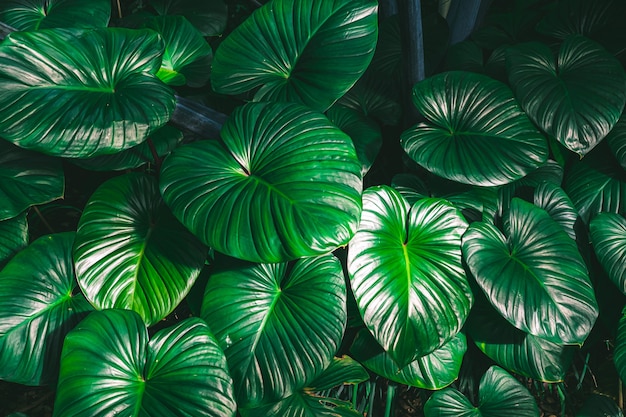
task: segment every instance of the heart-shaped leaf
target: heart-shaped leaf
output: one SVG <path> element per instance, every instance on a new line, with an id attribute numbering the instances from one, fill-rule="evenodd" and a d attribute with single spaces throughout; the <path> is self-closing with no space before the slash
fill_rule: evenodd
<path id="1" fill-rule="evenodd" d="M 466 339 L 464 333 L 459 333 L 450 341 L 440 348 L 429 354 L 418 358 L 404 367 L 400 369 L 390 356 L 378 344 L 368 331 L 364 329 L 358 333 L 350 350 L 362 364 L 378 375 L 401 384 L 432 390 L 442 389 L 452 383 L 458 377 L 463 357 L 467 348 Z M 372 357 L 370 353 L 374 348 L 376 352 Z"/>
<path id="2" fill-rule="evenodd" d="M 292 263 L 256 264 L 238 262 L 222 265 L 209 279 L 202 308 L 202 316 L 209 324 L 225 352 L 233 378 L 238 405 L 242 408 L 258 407 L 262 404 L 282 400 L 308 384 L 328 366 L 339 347 L 346 321 L 346 289 L 342 268 L 338 259 L 331 254 L 318 257 L 301 259 Z"/>
<path id="3" fill-rule="evenodd" d="M 438 348 L 453 338 L 460 330 L 469 312 L 473 300 L 462 265 L 460 248 L 461 237 L 468 226 L 458 210 L 444 200 L 428 198 L 422 199 L 410 206 L 398 192 L 386 186 L 367 189 L 363 196 L 363 212 L 359 229 L 349 244 L 347 264 L 352 289 L 365 325 L 383 348 L 388 352 L 400 368 Z"/>
<path id="4" fill-rule="evenodd" d="M 515 197 L 505 218 L 504 235 L 493 224 L 482 222 L 472 223 L 463 238 L 463 250 L 467 264 L 492 305 L 511 323 L 521 330 L 556 343 L 567 344 L 582 344 L 591 330 L 598 314 L 598 308 L 585 264 L 574 241 L 566 233 L 561 226 L 552 219 L 546 211 Z"/>
<path id="5" fill-rule="evenodd" d="M 209 78 L 212 50 L 199 31 L 183 16 L 161 16 L 152 19 L 147 23 L 146 27 L 153 29 L 162 36 L 165 46 L 160 71 L 156 74 L 165 84 L 176 85 L 182 85 L 186 84 L 192 87 L 202 87 Z"/>
<path id="6" fill-rule="evenodd" d="M 233 400 L 232 385 L 224 355 L 205 323 L 196 317 L 181 321 L 178 325 L 158 331 L 149 342 L 148 332 L 140 316 L 129 310 L 106 310 L 92 313 L 67 335 L 63 349 L 54 413 L 54 417 L 122 415 L 136 417 L 178 416 L 219 417 L 234 417 L 236 406 Z"/>
<path id="7" fill-rule="evenodd" d="M 118 308 L 134 310 L 150 325 L 162 319 L 181 302 L 193 284 L 204 264 L 208 250 L 176 220 L 160 197 L 156 180 L 144 174 L 128 174 L 108 180 L 94 192 L 84 210 L 78 226 L 74 252 L 75 265 L 78 282 L 86 297 L 97 309 Z"/>
<path id="8" fill-rule="evenodd" d="M 64 193 L 64 175 L 60 161 L 42 154 L 21 149 L 3 140 L 0 140 L 0 221 L 12 218 L 17 216 L 30 206 L 42 204 L 61 198 Z"/>
<path id="9" fill-rule="evenodd" d="M 240 94 L 260 87 L 253 98 L 257 101 L 291 101 L 303 103 L 319 111 L 324 111 L 349 90 L 364 72 L 372 58 L 377 40 L 377 2 L 373 0 L 338 0 L 331 2 L 324 0 L 303 0 L 295 3 L 291 0 L 273 0 L 257 10 L 228 36 L 217 49 L 213 63 L 211 79 L 212 85 L 217 92 L 227 94 Z"/>
<path id="10" fill-rule="evenodd" d="M 491 366 L 483 376 L 480 381 L 478 406 L 476 407 L 456 389 L 450 388 L 434 392 L 424 406 L 424 413 L 426 417 L 500 417 L 504 415 L 513 415 L 517 417 L 539 417 L 540 413 L 534 398 L 527 389 L 523 386 L 512 376 L 502 369 L 496 366 Z"/>
<path id="11" fill-rule="evenodd" d="M 92 308 L 81 294 L 73 295 L 76 287 L 71 252 L 74 236 L 73 231 L 41 237 L 13 257 L 0 273 L 0 379 L 27 385 L 40 385 L 52 383 L 56 380 L 64 337 L 71 329 Z"/>
<path id="12" fill-rule="evenodd" d="M 203 36 L 216 36 L 221 34 L 226 28 L 228 13 L 228 9 L 223 0 L 214 0 L 199 2 L 196 0 L 149 0 L 150 4 L 159 15 L 163 15 L 184 16 L 200 31 Z"/>
<path id="13" fill-rule="evenodd" d="M 119 28 L 104 28 L 91 30 L 73 29 L 53 29 L 11 34 L 0 46 L 0 101 L 6 104 L 0 110 L 0 136 L 24 148 L 30 148 L 49 154 L 70 157 L 85 157 L 116 152 L 139 144 L 155 130 L 169 120 L 175 104 L 172 91 L 154 75 L 159 68 L 163 45 L 158 34 L 151 30 L 135 30 Z"/>
<path id="14" fill-rule="evenodd" d="M 329 122 L 326 117 L 301 105 L 290 103 L 251 103 L 237 109 L 223 127 L 221 134 L 224 144 L 213 141 L 200 141 L 178 148 L 164 162 L 161 173 L 161 189 L 164 199 L 181 222 L 208 245 L 225 254 L 256 262 L 280 262 L 329 252 L 347 243 L 356 230 L 361 210 L 361 167 L 350 138 Z"/>
<path id="15" fill-rule="evenodd" d="M 0 21 L 22 31 L 29 31 L 52 28 L 89 28 L 106 27 L 109 22 L 111 11 L 111 2 L 107 0 L 91 0 L 87 2 L 83 0 L 4 0 L 0 6 Z"/>
<path id="16" fill-rule="evenodd" d="M 16 253 L 27 246 L 29 238 L 28 235 L 28 225 L 25 211 L 22 214 L 7 220 L 0 221 L 0 271 L 5 263 Z"/>
<path id="17" fill-rule="evenodd" d="M 599 260 L 612 282 L 626 295 L 626 220 L 623 216 L 612 213 L 601 213 L 590 222 L 590 235 L 594 250 Z"/>
<path id="18" fill-rule="evenodd" d="M 521 106 L 535 123 L 549 135 L 554 137 L 568 149 L 581 155 L 585 155 L 603 139 L 618 121 L 626 102 L 626 77 L 619 61 L 598 44 L 582 36 L 571 36 L 564 41 L 556 58 L 547 45 L 540 43 L 527 43 L 513 47 L 507 51 L 506 60 L 510 83 Z"/>
<path id="19" fill-rule="evenodd" d="M 462 183 L 485 186 L 502 185 L 521 178 L 544 163 L 548 155 L 547 142 L 520 108 L 511 91 L 505 84 L 480 74 L 456 71 L 439 74 L 417 83 L 413 89 L 413 103 L 426 120 L 402 133 L 401 140 L 403 148 L 414 161 L 436 175 Z"/>

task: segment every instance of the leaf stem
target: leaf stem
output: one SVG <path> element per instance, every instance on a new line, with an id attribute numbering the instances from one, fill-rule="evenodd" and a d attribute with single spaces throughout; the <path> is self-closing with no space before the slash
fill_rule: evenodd
<path id="1" fill-rule="evenodd" d="M 47 221 L 40 211 L 37 206 L 32 206 L 35 212 L 40 219 L 43 224 L 50 233 L 55 233 L 54 229 L 51 226 Z"/>

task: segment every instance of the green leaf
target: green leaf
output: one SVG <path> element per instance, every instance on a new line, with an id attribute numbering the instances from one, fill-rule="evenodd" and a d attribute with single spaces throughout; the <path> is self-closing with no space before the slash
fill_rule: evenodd
<path id="1" fill-rule="evenodd" d="M 79 284 L 86 297 L 98 309 L 117 308 L 135 310 L 148 325 L 156 323 L 172 311 L 183 299 L 193 284 L 204 264 L 208 249 L 178 222 L 161 199 L 155 179 L 144 174 L 128 174 L 108 180 L 94 192 L 86 206 L 79 222 L 74 251 L 75 267 Z"/>
<path id="2" fill-rule="evenodd" d="M 403 112 L 402 107 L 399 102 L 399 98 L 394 90 L 390 90 L 388 85 L 383 78 L 366 71 L 356 84 L 337 101 L 337 105 L 339 105 L 353 109 L 368 117 L 372 117 L 382 124 L 387 125 L 397 125 L 400 121 Z"/>
<path id="3" fill-rule="evenodd" d="M 155 157 L 151 149 L 151 144 L 159 158 L 162 158 L 171 152 L 183 139 L 183 133 L 177 129 L 169 125 L 165 125 L 153 133 L 146 141 L 129 149 L 108 155 L 102 155 L 89 158 L 70 160 L 73 164 L 86 169 L 96 171 L 120 171 L 138 168 L 148 163 L 155 163 Z"/>
<path id="4" fill-rule="evenodd" d="M 534 398 L 527 389 L 523 386 L 512 376 L 502 369 L 496 366 L 491 366 L 480 380 L 478 407 L 474 407 L 460 392 L 452 388 L 434 392 L 424 406 L 424 413 L 426 417 L 500 417 L 504 415 L 513 415 L 517 417 L 539 417 L 540 413 Z"/>
<path id="5" fill-rule="evenodd" d="M 236 406 L 233 400 L 232 385 L 224 355 L 205 323 L 197 318 L 189 318 L 172 327 L 158 331 L 149 342 L 148 332 L 140 316 L 130 310 L 106 310 L 92 313 L 77 326 L 66 338 L 62 353 L 61 367 L 53 417 L 101 417 L 115 415 L 134 417 L 173 417 L 182 415 L 204 417 L 234 417 Z"/>
<path id="6" fill-rule="evenodd" d="M 0 221 L 0 270 L 12 256 L 27 246 L 29 240 L 28 233 L 28 225 L 25 211 L 22 214 L 7 220 Z"/>
<path id="7" fill-rule="evenodd" d="M 259 88 L 254 95 L 254 101 L 289 101 L 300 102 L 320 111 L 324 111 L 349 90 L 364 72 L 372 58 L 377 40 L 377 2 L 373 0 L 338 0 L 330 2 L 323 0 L 305 0 L 295 3 L 291 0 L 274 0 L 258 9 L 222 42 L 216 52 L 213 63 L 211 81 L 215 92 L 227 94 L 238 94 Z"/>
<path id="8" fill-rule="evenodd" d="M 76 287 L 71 252 L 74 236 L 73 231 L 41 237 L 13 257 L 0 273 L 0 379 L 26 385 L 41 385 L 54 383 L 57 376 L 62 345 L 65 336 L 70 330 L 91 308 L 81 294 L 73 295 Z"/>
<path id="9" fill-rule="evenodd" d="M 402 147 L 414 161 L 436 175 L 462 183 L 485 186 L 502 185 L 520 178 L 537 168 L 546 161 L 548 154 L 547 142 L 517 104 L 510 89 L 504 84 L 483 75 L 467 72 L 453 71 L 435 75 L 416 84 L 413 89 L 413 102 L 426 121 L 419 123 L 401 134 Z"/>
<path id="10" fill-rule="evenodd" d="M 578 218 L 578 213 L 570 199 L 563 189 L 558 186 L 548 182 L 543 182 L 534 190 L 534 204 L 543 209 L 561 226 L 572 239 L 576 240 L 575 224 Z"/>
<path id="11" fill-rule="evenodd" d="M 343 356 L 340 358 L 335 357 L 328 367 L 310 384 L 307 390 L 312 391 L 324 391 L 343 384 L 357 384 L 365 381 L 369 379 L 369 375 L 361 364 L 348 356 Z"/>
<path id="12" fill-rule="evenodd" d="M 158 34 L 150 30 L 135 30 L 119 28 L 89 29 L 54 29 L 12 33 L 0 46 L 0 101 L 7 104 L 0 109 L 0 135 L 19 146 L 66 157 L 85 157 L 116 152 L 137 145 L 145 140 L 150 134 L 169 120 L 175 105 L 173 92 L 154 76 L 159 67 L 163 45 Z"/>
<path id="13" fill-rule="evenodd" d="M 619 323 L 617 329 L 617 334 L 615 340 L 615 347 L 613 359 L 616 369 L 623 383 L 626 381 L 626 307 L 622 311 L 622 316 L 619 320 Z"/>
<path id="14" fill-rule="evenodd" d="M 626 77 L 619 61 L 598 44 L 582 36 L 571 36 L 564 41 L 555 58 L 548 46 L 540 43 L 527 43 L 516 46 L 508 50 L 506 58 L 509 78 L 516 96 L 524 110 L 535 123 L 549 135 L 554 137 L 568 149 L 582 156 L 586 154 L 604 138 L 618 121 L 626 102 Z"/>
<path id="15" fill-rule="evenodd" d="M 505 218 L 505 235 L 490 223 L 479 222 L 471 224 L 463 239 L 463 250 L 467 264 L 492 305 L 512 324 L 521 330 L 556 343 L 582 345 L 592 328 L 598 314 L 598 308 L 586 267 L 574 241 L 566 233 L 561 226 L 552 219 L 546 211 L 515 197 Z"/>
<path id="16" fill-rule="evenodd" d="M 558 39 L 565 39 L 572 35 L 578 34 L 583 35 L 590 35 L 607 25 L 611 12 L 610 7 L 613 0 L 599 0 L 591 2 L 584 0 L 570 0 L 566 1 L 558 1 L 555 5 L 536 26 L 536 30 L 540 33 L 551 36 Z"/>
<path id="17" fill-rule="evenodd" d="M 308 394 L 304 392 L 298 392 L 281 401 L 271 404 L 261 406 L 257 408 L 243 408 L 239 410 L 243 417 L 265 417 L 269 416 L 292 417 L 363 417 L 363 414 L 357 411 L 347 402 L 333 398 L 326 398 Z"/>
<path id="18" fill-rule="evenodd" d="M 577 412 L 576 417 L 625 417 L 622 411 L 613 399 L 603 394 L 593 393 L 586 398 L 582 408 Z"/>
<path id="19" fill-rule="evenodd" d="M 149 0 L 150 4 L 159 15 L 168 15 L 183 16 L 189 20 L 203 36 L 214 36 L 221 35 L 226 28 L 228 13 L 228 9 L 223 0 L 212 0 L 200 2 L 196 0 Z"/>
<path id="20" fill-rule="evenodd" d="M 53 28 L 89 28 L 106 27 L 109 22 L 111 11 L 111 2 L 107 0 L 92 0 L 88 1 L 80 0 L 4 0 L 0 6 L 0 21 L 11 26 L 20 31 L 30 31 Z"/>
<path id="21" fill-rule="evenodd" d="M 381 130 L 377 123 L 365 116 L 355 110 L 342 106 L 334 106 L 326 112 L 328 119 L 344 132 L 350 136 L 354 144 L 358 158 L 361 163 L 361 175 L 365 176 L 373 164 L 379 151 L 382 146 L 382 135 Z"/>
<path id="22" fill-rule="evenodd" d="M 606 141 L 613 154 L 619 163 L 621 168 L 626 170 L 626 113 L 624 113 L 615 126 L 607 136 Z"/>
<path id="23" fill-rule="evenodd" d="M 476 300 L 466 325 L 467 332 L 481 351 L 500 366 L 512 372 L 537 380 L 551 383 L 563 381 L 572 363 L 575 347 L 555 343 L 530 334 L 516 328 L 500 315 L 489 303 L 482 292 L 475 294 Z"/>
<path id="24" fill-rule="evenodd" d="M 55 159 L 35 152 L 24 150 L 0 139 L 0 221 L 12 218 L 17 216 L 31 206 L 47 203 L 62 197 L 64 193 L 64 175 L 60 160 Z"/>
<path id="25" fill-rule="evenodd" d="M 619 288 L 622 293 L 626 294 L 626 219 L 621 215 L 610 213 L 600 213 L 590 222 L 590 235 L 594 250 L 600 262 L 607 273 L 611 281 Z"/>
<path id="26" fill-rule="evenodd" d="M 210 326 L 225 352 L 233 378 L 237 403 L 242 408 L 256 407 L 266 403 L 278 401 L 291 395 L 311 382 L 328 367 L 340 345 L 346 321 L 346 288 L 340 261 L 331 254 L 319 257 L 304 258 L 291 263 L 257 264 L 238 262 L 223 265 L 211 276 L 207 285 L 201 314 Z"/>
<path id="27" fill-rule="evenodd" d="M 444 200 L 428 198 L 419 200 L 412 206 L 396 191 L 386 185 L 367 189 L 363 196 L 363 212 L 359 229 L 349 244 L 347 266 L 351 284 L 359 310 L 368 329 L 399 366 L 404 367 L 417 358 L 426 355 L 451 340 L 460 330 L 469 312 L 473 300 L 461 262 L 460 242 L 467 224 L 458 210 Z"/>
<path id="28" fill-rule="evenodd" d="M 301 105 L 290 103 L 251 103 L 235 110 L 221 131 L 223 144 L 216 141 L 199 141 L 176 149 L 164 162 L 161 173 L 161 190 L 165 201 L 183 224 L 204 242 L 218 251 L 238 258 L 258 262 L 280 262 L 329 252 L 347 243 L 356 230 L 361 210 L 361 167 L 350 138 L 330 123 L 326 117 Z"/>
<path id="29" fill-rule="evenodd" d="M 172 85 L 181 85 L 186 84 L 192 87 L 201 87 L 208 81 L 212 56 L 212 49 L 199 32 L 184 16 L 162 16 L 153 18 L 147 23 L 146 27 L 153 29 L 161 35 L 164 41 L 165 47 L 162 59 L 161 68 L 157 75 L 164 83 Z M 174 81 L 182 75 L 182 83 Z"/>
<path id="30" fill-rule="evenodd" d="M 626 215 L 626 171 L 617 162 L 607 149 L 601 146 L 580 161 L 576 161 L 567 172 L 564 179 L 563 188 L 570 198 L 584 223 L 588 224 L 597 213 L 608 212 Z"/>
<path id="31" fill-rule="evenodd" d="M 430 196 L 430 192 L 424 182 L 416 175 L 404 173 L 400 173 L 395 175 L 392 179 L 391 186 L 402 195 L 407 202 L 411 205 L 419 200 Z"/>
<path id="32" fill-rule="evenodd" d="M 459 374 L 462 360 L 467 347 L 465 335 L 459 332 L 455 337 L 438 349 L 427 355 L 418 358 L 401 369 L 373 338 L 368 330 L 364 329 L 358 333 L 350 351 L 369 369 L 378 375 L 395 382 L 424 389 L 435 390 L 442 389 L 456 380 Z M 372 348 L 376 353 L 371 357 Z"/>

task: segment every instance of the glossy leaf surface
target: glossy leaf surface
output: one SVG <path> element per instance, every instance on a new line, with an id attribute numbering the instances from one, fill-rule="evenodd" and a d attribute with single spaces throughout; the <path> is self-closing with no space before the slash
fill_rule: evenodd
<path id="1" fill-rule="evenodd" d="M 561 226 L 552 219 L 546 211 L 515 197 L 504 222 L 505 234 L 491 224 L 482 222 L 472 224 L 463 238 L 463 250 L 467 264 L 492 305 L 511 323 L 521 330 L 557 343 L 568 344 L 582 344 L 591 330 L 599 311 L 586 267 L 574 241 L 566 233 Z"/>
<path id="2" fill-rule="evenodd" d="M 527 389 L 523 386 L 512 376 L 502 369 L 493 365 L 481 378 L 479 390 L 479 403 L 476 407 L 456 389 L 450 388 L 441 391 L 437 391 L 429 398 L 424 407 L 424 413 L 426 417 L 500 417 L 504 415 L 513 415 L 517 417 L 539 417 L 540 413 L 534 398 Z"/>
<path id="3" fill-rule="evenodd" d="M 333 398 L 326 398 L 308 394 L 303 392 L 298 392 L 279 402 L 255 408 L 247 409 L 239 409 L 243 417 L 263 417 L 270 416 L 293 417 L 361 417 L 364 415 L 355 410 L 349 402 L 344 401 Z"/>
<path id="4" fill-rule="evenodd" d="M 617 329 L 617 334 L 615 340 L 615 348 L 614 352 L 613 361 L 620 377 L 622 382 L 626 381 L 626 310 L 622 310 L 622 316 L 619 321 Z"/>
<path id="5" fill-rule="evenodd" d="M 237 109 L 223 127 L 221 134 L 224 145 L 215 141 L 201 141 L 178 148 L 164 161 L 160 185 L 164 199 L 173 212 L 196 236 L 218 251 L 238 258 L 256 262 L 280 262 L 329 252 L 348 242 L 356 230 L 361 210 L 361 167 L 350 138 L 330 123 L 326 117 L 301 105 L 290 103 L 251 103 Z"/>
<path id="6" fill-rule="evenodd" d="M 31 206 L 43 204 L 62 197 L 64 193 L 64 175 L 60 161 L 42 154 L 21 149 L 3 140 L 0 140 L 0 221 L 15 217 Z"/>
<path id="7" fill-rule="evenodd" d="M 598 44 L 582 36 L 571 36 L 564 41 L 555 58 L 548 46 L 540 43 L 528 43 L 519 45 L 508 50 L 506 56 L 509 78 L 516 96 L 522 107 L 533 121 L 549 135 L 554 137 L 568 149 L 581 155 L 585 155 L 603 139 L 618 121 L 626 101 L 626 77 L 619 61 Z"/>
<path id="8" fill-rule="evenodd" d="M 225 357 L 205 323 L 197 318 L 189 318 L 172 327 L 159 331 L 149 340 L 148 332 L 140 316 L 129 310 L 106 310 L 92 313 L 67 336 L 63 349 L 60 374 L 53 417 L 101 417 L 115 415 L 123 415 L 131 417 L 172 417 L 181 415 L 204 417 L 234 417 L 236 406 L 232 398 L 232 381 L 228 373 Z"/>
<path id="9" fill-rule="evenodd" d="M 160 15 L 184 16 L 201 32 L 203 36 L 216 36 L 221 34 L 225 30 L 228 16 L 228 9 L 223 0 L 212 0 L 200 2 L 193 0 L 150 0 L 149 3 L 156 11 Z"/>
<path id="10" fill-rule="evenodd" d="M 626 219 L 621 215 L 610 213 L 601 213 L 590 222 L 590 235 L 594 250 L 598 259 L 607 273 L 611 281 L 619 288 L 622 293 L 626 294 Z"/>
<path id="11" fill-rule="evenodd" d="M 210 277 L 205 293 L 201 315 L 210 326 L 225 352 L 233 379 L 238 405 L 244 409 L 278 401 L 291 395 L 307 385 L 328 367 L 340 345 L 346 321 L 346 290 L 341 263 L 331 254 L 318 257 L 301 259 L 292 263 L 255 264 L 232 261 L 230 265 L 224 264 Z"/>
<path id="12" fill-rule="evenodd" d="M 472 296 L 461 262 L 460 242 L 467 225 L 460 212 L 444 200 L 427 198 L 419 200 L 411 207 L 397 191 L 385 186 L 367 189 L 363 196 L 363 213 L 358 231 L 350 242 L 347 262 L 351 286 L 364 322 L 377 341 L 391 356 L 400 368 L 442 346 L 457 334 L 466 318 L 472 303 Z"/>
<path id="13" fill-rule="evenodd" d="M 150 30 L 135 30 L 119 28 L 105 28 L 92 30 L 68 29 L 53 29 L 11 34 L 0 46 L 0 101 L 7 104 L 0 109 L 0 135 L 19 146 L 54 155 L 69 157 L 85 157 L 114 152 L 140 144 L 155 130 L 169 120 L 175 104 L 172 91 L 154 75 L 160 67 L 162 44 L 157 33 Z"/>
<path id="14" fill-rule="evenodd" d="M 92 0 L 88 1 L 80 0 L 4 0 L 0 6 L 0 21 L 22 31 L 29 31 L 52 28 L 89 28 L 106 27 L 109 22 L 111 11 L 111 2 L 107 0 Z"/>
<path id="15" fill-rule="evenodd" d="M 27 246 L 29 240 L 28 233 L 28 224 L 25 211 L 22 214 L 7 220 L 0 221 L 0 271 L 5 263 L 16 253 Z"/>
<path id="16" fill-rule="evenodd" d="M 260 87 L 253 98 L 257 101 L 288 101 L 299 102 L 323 112 L 355 84 L 372 60 L 377 38 L 377 2 L 372 0 L 334 0 L 303 0 L 295 3 L 291 0 L 273 0 L 257 10 L 228 36 L 216 51 L 212 69 L 212 86 L 217 92 L 227 94 L 240 94 Z"/>
<path id="17" fill-rule="evenodd" d="M 436 175 L 462 183 L 484 186 L 502 185 L 522 177 L 543 164 L 548 156 L 547 142 L 516 102 L 510 89 L 504 84 L 483 75 L 467 72 L 453 71 L 435 75 L 415 85 L 413 89 L 413 102 L 426 121 L 419 123 L 401 134 L 402 147 L 414 161 Z"/>
<path id="18" fill-rule="evenodd" d="M 81 294 L 73 295 L 76 287 L 71 252 L 74 236 L 73 231 L 45 236 L 38 239 L 14 256 L 11 260 L 0 272 L 0 379 L 26 385 L 40 385 L 54 383 L 57 376 L 62 345 L 65 336 L 71 329 L 92 308 Z"/>
<path id="19" fill-rule="evenodd" d="M 341 358 L 335 357 L 330 364 L 314 381 L 309 384 L 308 390 L 313 391 L 320 391 L 329 389 L 344 384 L 357 384 L 369 379 L 369 374 L 360 363 L 348 356 L 342 356 Z"/>
<path id="20" fill-rule="evenodd" d="M 621 409 L 616 403 L 613 398 L 603 394 L 598 394 L 594 393 L 587 397 L 581 409 L 577 412 L 576 417 L 625 417 Z"/>
<path id="21" fill-rule="evenodd" d="M 622 114 L 622 116 L 615 126 L 607 136 L 606 141 L 610 149 L 618 162 L 622 168 L 626 170 L 626 114 Z"/>
<path id="22" fill-rule="evenodd" d="M 570 199 L 563 189 L 558 186 L 548 182 L 543 182 L 534 190 L 534 204 L 543 209 L 561 226 L 572 239 L 576 240 L 575 224 L 578 218 L 578 213 Z"/>
<path id="23" fill-rule="evenodd" d="M 76 272 L 79 284 L 85 295 L 97 309 L 117 308 L 135 310 L 150 325 L 159 321 L 172 311 L 183 299 L 193 284 L 204 264 L 208 249 L 178 222 L 161 199 L 156 179 L 142 174 L 128 174 L 110 179 L 96 190 L 85 207 L 78 226 L 74 254 Z"/>

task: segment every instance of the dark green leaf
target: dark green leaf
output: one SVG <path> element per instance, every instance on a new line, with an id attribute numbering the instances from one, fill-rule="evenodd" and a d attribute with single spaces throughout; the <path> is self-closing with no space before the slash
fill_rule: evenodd
<path id="1" fill-rule="evenodd" d="M 208 250 L 175 219 L 161 199 L 155 179 L 144 174 L 128 174 L 110 179 L 94 192 L 86 206 L 79 222 L 74 251 L 75 266 L 79 285 L 91 303 L 99 309 L 116 308 L 135 310 L 148 325 L 156 323 L 172 311 L 183 299 L 193 284 L 204 264 Z"/>
<path id="2" fill-rule="evenodd" d="M 594 250 L 598 259 L 607 273 L 611 281 L 619 288 L 622 293 L 626 294 L 626 219 L 621 215 L 610 213 L 600 213 L 590 222 L 590 235 Z"/>
<path id="3" fill-rule="evenodd" d="M 392 180 L 391 186 L 402 195 L 409 205 L 413 205 L 417 200 L 424 198 L 429 197 L 430 193 L 424 182 L 418 177 L 416 175 L 400 173 L 395 175 Z"/>
<path id="4" fill-rule="evenodd" d="M 111 11 L 111 0 L 92 0 L 88 1 L 80 0 L 4 0 L 0 6 L 0 21 L 22 31 L 29 31 L 52 28 L 87 28 L 106 27 L 109 22 Z"/>
<path id="5" fill-rule="evenodd" d="M 338 100 L 337 104 L 359 111 L 364 115 L 375 119 L 385 125 L 397 125 L 402 117 L 402 107 L 394 90 L 390 90 L 388 85 L 384 79 L 367 71 L 349 91 Z"/>
<path id="6" fill-rule="evenodd" d="M 195 234 L 217 251 L 242 259 L 258 262 L 280 262 L 329 252 L 347 243 L 357 229 L 361 208 L 361 167 L 350 138 L 330 123 L 326 117 L 301 105 L 290 103 L 251 103 L 237 109 L 223 127 L 221 134 L 224 145 L 215 141 L 202 141 L 180 147 L 165 160 L 161 174 L 161 189 L 164 199 L 178 218 Z"/>
<path id="7" fill-rule="evenodd" d="M 536 30 L 541 33 L 559 39 L 565 39 L 572 35 L 590 35 L 605 26 L 608 22 L 610 10 L 610 6 L 613 0 L 596 0 L 592 1 L 582 0 L 569 0 L 565 1 L 557 1 L 555 5 L 536 26 Z"/>
<path id="8" fill-rule="evenodd" d="M 265 417 L 269 416 L 292 417 L 362 417 L 364 415 L 353 409 L 350 403 L 333 398 L 325 398 L 312 395 L 302 392 L 298 392 L 279 402 L 254 408 L 243 408 L 239 410 L 243 417 Z"/>
<path id="9" fill-rule="evenodd" d="M 575 240 L 576 234 L 574 227 L 578 217 L 578 213 L 570 199 L 563 189 L 558 186 L 548 182 L 543 182 L 534 190 L 534 204 L 543 209 L 558 223 L 559 223 L 570 237 Z"/>
<path id="10" fill-rule="evenodd" d="M 64 193 L 64 174 L 59 160 L 34 152 L 21 149 L 5 141 L 0 139 L 0 221 L 15 217 L 31 206 L 43 204 L 62 197 Z"/>
<path id="11" fill-rule="evenodd" d="M 91 308 L 82 295 L 73 295 L 76 287 L 71 252 L 74 236 L 73 231 L 41 237 L 12 258 L 0 273 L 0 379 L 27 385 L 39 385 L 52 383 L 56 380 L 64 337 L 70 330 Z"/>
<path id="12" fill-rule="evenodd" d="M 556 343 L 582 345 L 592 328 L 598 314 L 598 308 L 586 267 L 574 241 L 566 233 L 561 226 L 552 219 L 546 211 L 515 197 L 505 218 L 505 235 L 490 223 L 472 223 L 463 238 L 463 250 L 467 264 L 492 305 L 511 323 L 521 330 Z"/>
<path id="13" fill-rule="evenodd" d="M 228 9 L 223 0 L 211 0 L 199 2 L 196 0 L 149 0 L 149 2 L 159 15 L 178 15 L 183 16 L 189 20 L 204 36 L 216 36 L 221 34 L 226 28 L 228 13 Z"/>
<path id="14" fill-rule="evenodd" d="M 582 408 L 577 412 L 576 417 L 625 417 L 622 411 L 613 399 L 603 394 L 597 394 L 595 393 L 588 396 L 585 401 Z"/>
<path id="15" fill-rule="evenodd" d="M 224 265 L 210 277 L 206 290 L 201 315 L 209 324 L 225 352 L 233 378 L 238 405 L 243 408 L 255 407 L 283 399 L 308 385 L 328 367 L 340 345 L 346 321 L 346 288 L 341 263 L 331 254 L 313 258 L 304 258 L 292 263 L 257 264 L 234 262 L 230 265 Z"/>
<path id="16" fill-rule="evenodd" d="M 626 102 L 626 77 L 619 61 L 596 43 L 582 36 L 574 36 L 565 40 L 555 58 L 548 46 L 540 43 L 532 43 L 522 44 L 509 49 L 506 57 L 509 79 L 521 106 L 535 123 L 549 135 L 554 137 L 568 149 L 583 156 L 598 144 L 609 132 L 617 122 Z"/>
<path id="17" fill-rule="evenodd" d="M 66 338 L 62 353 L 61 367 L 53 417 L 102 417 L 116 415 L 135 417 L 174 417 L 178 416 L 211 417 L 234 417 L 236 406 L 233 400 L 232 385 L 224 355 L 205 323 L 196 317 L 181 321 L 178 325 L 159 331 L 148 342 L 148 332 L 140 316 L 129 310 L 106 310 L 92 313 L 75 328 Z"/>
<path id="18" fill-rule="evenodd" d="M 28 245 L 28 225 L 26 217 L 26 211 L 21 214 L 8 220 L 0 221 L 0 270 L 13 255 Z"/>
<path id="19" fill-rule="evenodd" d="M 615 365 L 617 371 L 623 383 L 626 381 L 626 307 L 622 312 L 622 317 L 620 318 L 617 330 L 617 334 L 615 340 L 615 347 L 613 361 Z"/>
<path id="20" fill-rule="evenodd" d="M 461 262 L 460 242 L 467 224 L 458 210 L 444 200 L 430 198 L 420 199 L 411 207 L 398 192 L 386 186 L 367 189 L 363 196 L 363 212 L 359 229 L 350 242 L 347 261 L 351 284 L 362 317 L 368 329 L 397 363 L 399 367 L 404 367 L 417 358 L 428 354 L 454 338 L 465 321 L 472 303 L 472 296 Z"/>
<path id="21" fill-rule="evenodd" d="M 607 136 L 606 141 L 609 147 L 622 168 L 626 170 L 626 113 L 624 113 L 615 126 Z"/>
<path id="22" fill-rule="evenodd" d="M 369 379 L 369 375 L 361 364 L 348 356 L 344 356 L 340 358 L 335 357 L 328 367 L 313 381 L 309 385 L 308 390 L 315 391 L 320 391 L 327 390 L 340 385 L 347 384 L 357 384 Z"/>
<path id="23" fill-rule="evenodd" d="M 544 163 L 548 155 L 547 143 L 518 105 L 508 86 L 483 75 L 467 72 L 454 71 L 435 75 L 415 85 L 413 89 L 413 102 L 426 120 L 403 132 L 401 138 L 402 146 L 409 156 L 420 165 L 439 176 L 463 183 L 483 186 L 502 185 L 521 178 Z"/>
<path id="24" fill-rule="evenodd" d="M 153 75 L 158 71 L 163 46 L 158 34 L 150 30 L 135 30 L 119 28 L 106 28 L 91 30 L 69 29 L 53 29 L 11 34 L 0 46 L 0 101 L 6 104 L 0 110 L 0 136 L 24 148 L 31 148 L 45 153 L 70 157 L 85 157 L 111 153 L 137 145 L 142 142 L 155 130 L 169 120 L 175 104 L 172 91 Z"/>
<path id="25" fill-rule="evenodd" d="M 257 10 L 228 36 L 217 49 L 213 63 L 211 83 L 218 93 L 238 94 L 259 88 L 253 97 L 257 101 L 293 101 L 303 103 L 319 111 L 324 111 L 349 90 L 364 72 L 373 56 L 377 35 L 377 5 L 375 0 L 338 0 L 330 2 L 323 0 L 303 0 L 295 3 L 291 0 L 273 0 Z"/>

